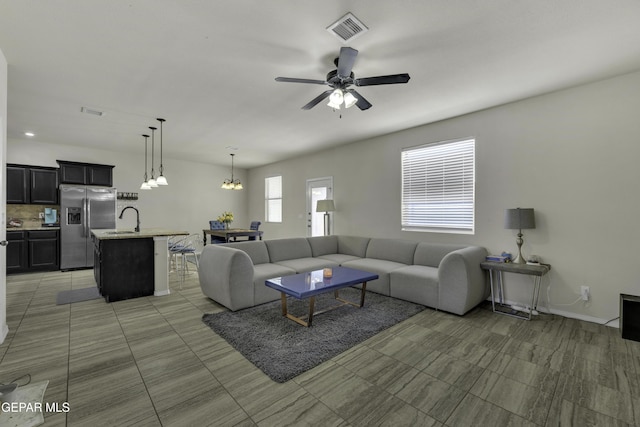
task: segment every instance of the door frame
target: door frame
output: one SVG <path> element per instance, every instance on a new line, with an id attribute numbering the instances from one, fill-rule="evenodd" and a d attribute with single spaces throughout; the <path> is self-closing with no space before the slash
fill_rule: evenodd
<path id="1" fill-rule="evenodd" d="M 312 190 L 315 188 L 326 188 L 326 199 L 333 199 L 334 189 L 333 180 L 333 176 L 328 176 L 326 177 L 322 177 L 307 179 L 306 182 L 306 201 L 307 223 L 307 236 L 309 237 L 313 236 L 313 219 L 320 220 L 324 231 L 324 214 L 318 216 L 315 209 Z M 333 215 L 329 214 L 329 225 L 331 230 L 333 230 Z"/>

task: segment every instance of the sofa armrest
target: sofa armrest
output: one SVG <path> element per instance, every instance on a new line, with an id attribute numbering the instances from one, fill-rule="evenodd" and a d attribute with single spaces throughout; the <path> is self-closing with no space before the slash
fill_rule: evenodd
<path id="1" fill-rule="evenodd" d="M 234 311 L 254 305 L 254 286 L 253 282 L 254 268 L 250 257 L 242 250 L 216 245 L 204 246 L 200 257 L 198 273 L 202 292 L 208 297 Z"/>
<path id="2" fill-rule="evenodd" d="M 485 248 L 471 246 L 450 252 L 442 260 L 438 269 L 439 293 L 439 309 L 456 314 L 463 315 L 484 300 L 489 296 L 489 289 L 486 281 L 486 277 L 479 264 L 485 260 L 487 253 Z"/>

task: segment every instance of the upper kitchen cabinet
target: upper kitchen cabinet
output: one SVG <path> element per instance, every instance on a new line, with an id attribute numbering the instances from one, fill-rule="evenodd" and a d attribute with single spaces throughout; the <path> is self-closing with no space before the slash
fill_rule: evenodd
<path id="1" fill-rule="evenodd" d="M 60 166 L 60 183 L 65 184 L 78 184 L 82 185 L 113 186 L 113 170 L 114 166 L 97 164 L 84 163 L 56 160 Z"/>
<path id="2" fill-rule="evenodd" d="M 55 168 L 30 168 L 30 203 L 33 204 L 54 205 L 58 205 L 58 170 Z"/>
<path id="3" fill-rule="evenodd" d="M 12 164 L 7 164 L 7 204 L 31 204 L 54 205 L 58 205 L 58 172 L 57 168 L 42 167 Z"/>
<path id="4" fill-rule="evenodd" d="M 9 204 L 29 204 L 29 168 L 25 166 L 7 164 L 6 169 L 7 191 L 6 202 Z"/>

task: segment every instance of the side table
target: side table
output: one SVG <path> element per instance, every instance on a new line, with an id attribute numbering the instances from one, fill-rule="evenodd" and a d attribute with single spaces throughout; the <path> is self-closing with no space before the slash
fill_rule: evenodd
<path id="1" fill-rule="evenodd" d="M 480 263 L 481 269 L 489 271 L 491 292 L 492 308 L 494 312 L 528 320 L 532 319 L 532 313 L 537 307 L 541 281 L 542 277 L 552 268 L 549 264 L 532 265 L 528 264 L 520 264 L 486 261 Z M 534 281 L 531 304 L 528 316 L 522 312 L 514 309 L 508 305 L 504 304 L 503 276 L 503 272 L 521 274 L 534 276 Z M 496 302 L 495 291 L 499 292 L 499 302 Z M 494 292 L 494 285 L 498 287 Z"/>

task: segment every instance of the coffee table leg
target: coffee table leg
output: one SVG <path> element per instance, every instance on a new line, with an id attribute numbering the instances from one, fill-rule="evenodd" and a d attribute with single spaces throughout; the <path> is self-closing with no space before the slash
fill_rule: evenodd
<path id="1" fill-rule="evenodd" d="M 313 317 L 315 306 L 315 298 L 313 295 L 309 300 L 309 314 L 307 322 L 307 326 L 310 327 L 312 324 Z"/>
<path id="2" fill-rule="evenodd" d="M 365 300 L 366 288 L 367 282 L 363 282 L 362 284 L 361 293 L 360 307 L 363 307 L 364 305 Z"/>
<path id="3" fill-rule="evenodd" d="M 288 311 L 287 309 L 287 305 L 286 294 L 283 292 L 281 292 L 281 304 L 282 314 L 283 316 L 287 316 Z"/>

